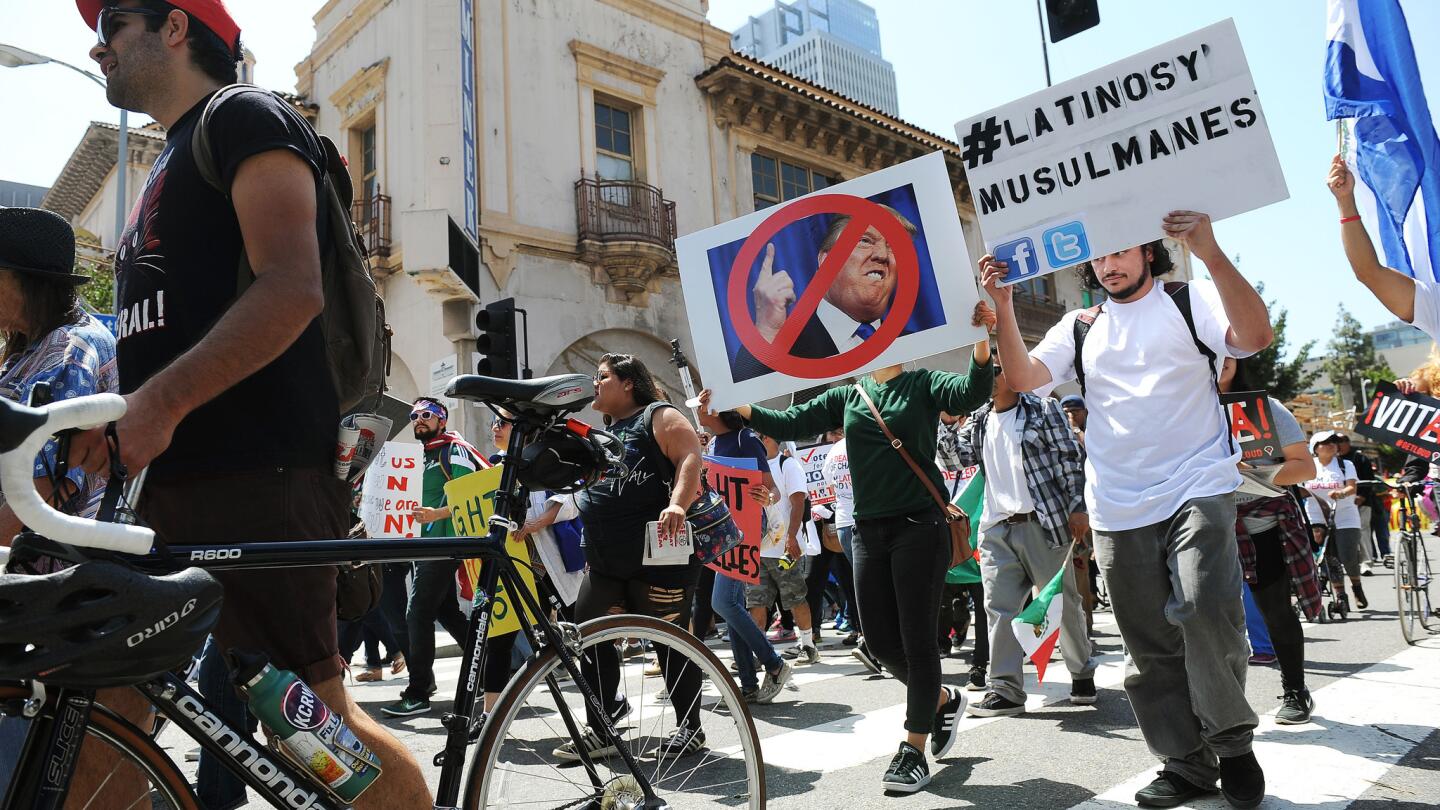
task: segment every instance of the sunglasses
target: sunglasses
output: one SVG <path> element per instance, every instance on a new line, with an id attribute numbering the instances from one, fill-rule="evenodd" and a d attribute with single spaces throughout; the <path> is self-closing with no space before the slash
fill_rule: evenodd
<path id="1" fill-rule="evenodd" d="M 119 28 L 119 22 L 116 18 L 122 15 L 132 15 L 155 18 L 163 18 L 168 17 L 169 12 L 140 8 L 125 8 L 113 6 L 104 6 L 97 17 L 96 30 L 99 45 L 107 47 Z"/>
<path id="2" fill-rule="evenodd" d="M 409 415 L 410 422 L 433 419 L 438 419 L 439 415 L 432 411 L 426 410 L 419 411 L 412 411 Z"/>

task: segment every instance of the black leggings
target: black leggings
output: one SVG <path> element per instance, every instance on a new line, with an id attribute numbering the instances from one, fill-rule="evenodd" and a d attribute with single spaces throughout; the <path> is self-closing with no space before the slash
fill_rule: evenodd
<path id="1" fill-rule="evenodd" d="M 1298 615 L 1292 606 L 1290 581 L 1283 557 L 1283 542 L 1277 528 L 1252 536 L 1256 552 L 1256 583 L 1251 586 L 1252 595 L 1266 625 L 1281 669 L 1283 689 L 1290 690 L 1304 688 L 1304 636 Z"/>
<path id="2" fill-rule="evenodd" d="M 629 612 L 655 617 L 674 624 L 683 629 L 688 627 L 698 571 L 692 567 L 682 583 L 674 586 L 652 585 L 638 578 L 622 579 L 598 573 L 593 569 L 587 572 L 575 605 L 576 622 L 582 622 L 610 614 Z M 702 680 L 700 672 L 683 657 L 675 656 L 678 667 L 671 664 L 671 651 L 667 648 L 656 651 L 663 679 L 677 714 L 677 722 L 694 729 L 700 728 L 700 704 Z M 619 653 L 612 644 L 600 644 L 591 648 L 593 655 L 587 655 L 581 662 L 583 677 L 604 703 L 607 711 L 615 709 L 621 695 L 617 695 L 620 672 Z M 593 707 L 586 703 L 587 718 L 592 728 L 602 725 Z"/>
<path id="3" fill-rule="evenodd" d="M 825 588 L 832 570 L 841 588 L 842 593 L 851 614 L 855 611 L 856 600 L 851 565 L 842 553 L 822 548 L 821 553 L 811 558 L 810 570 L 807 576 L 807 599 L 810 609 L 813 630 L 819 630 L 824 622 L 823 605 Z"/>
<path id="4" fill-rule="evenodd" d="M 705 639 L 714 628 L 716 615 L 711 605 L 716 573 L 714 569 L 707 567 L 702 567 L 699 572 L 698 582 L 695 597 L 690 630 L 692 634 L 701 639 Z"/>
<path id="5" fill-rule="evenodd" d="M 941 684 L 941 667 L 936 631 L 942 590 L 951 555 L 949 531 L 938 509 L 933 508 L 906 515 L 859 521 L 853 548 L 856 587 L 868 650 L 907 687 L 906 732 L 930 733 Z"/>

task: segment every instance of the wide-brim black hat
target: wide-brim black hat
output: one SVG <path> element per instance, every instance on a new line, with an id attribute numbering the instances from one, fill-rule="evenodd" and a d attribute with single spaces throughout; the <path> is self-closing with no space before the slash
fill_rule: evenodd
<path id="1" fill-rule="evenodd" d="M 74 273 L 75 251 L 74 231 L 66 219 L 55 213 L 41 209 L 18 207 L 0 207 L 0 268 L 79 285 L 89 281 L 90 277 Z"/>

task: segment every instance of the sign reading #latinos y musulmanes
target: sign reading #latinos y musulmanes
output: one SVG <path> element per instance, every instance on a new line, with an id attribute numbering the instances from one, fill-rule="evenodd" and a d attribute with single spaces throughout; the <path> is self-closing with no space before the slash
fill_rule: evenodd
<path id="1" fill-rule="evenodd" d="M 1440 459 L 1440 400 L 1420 394 L 1402 395 L 1392 383 L 1381 382 L 1368 407 L 1355 426 L 1355 431 L 1376 441 L 1429 460 Z"/>
<path id="2" fill-rule="evenodd" d="M 1010 265 L 1007 285 L 1163 237 L 1162 216 L 1173 210 L 1195 210 L 1219 220 L 1288 198 L 1288 191 L 1234 22 L 1226 20 L 1006 105 L 959 122 L 956 129 L 978 219 L 990 252 Z"/>

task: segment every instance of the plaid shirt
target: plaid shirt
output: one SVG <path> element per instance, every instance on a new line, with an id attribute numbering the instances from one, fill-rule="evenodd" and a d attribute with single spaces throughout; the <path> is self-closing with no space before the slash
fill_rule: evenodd
<path id="1" fill-rule="evenodd" d="M 1288 495 L 1258 499 L 1239 504 L 1237 508 L 1236 535 L 1239 546 L 1239 554 L 1246 582 L 1254 584 L 1256 580 L 1256 551 L 1254 541 L 1245 524 L 1245 517 L 1276 517 L 1287 571 L 1299 605 L 1309 619 L 1313 621 L 1319 616 L 1321 599 L 1307 525 L 1294 498 Z"/>
<path id="2" fill-rule="evenodd" d="M 1050 545 L 1055 548 L 1068 542 L 1068 519 L 1070 514 L 1085 511 L 1083 453 L 1059 405 L 1052 400 L 1021 392 L 1017 405 L 1017 432 L 1021 439 L 1023 472 L 1041 524 L 1051 532 Z M 987 421 L 994 407 L 993 401 L 976 410 L 958 434 L 957 451 L 964 466 L 980 465 L 983 473 L 983 452 Z"/>

